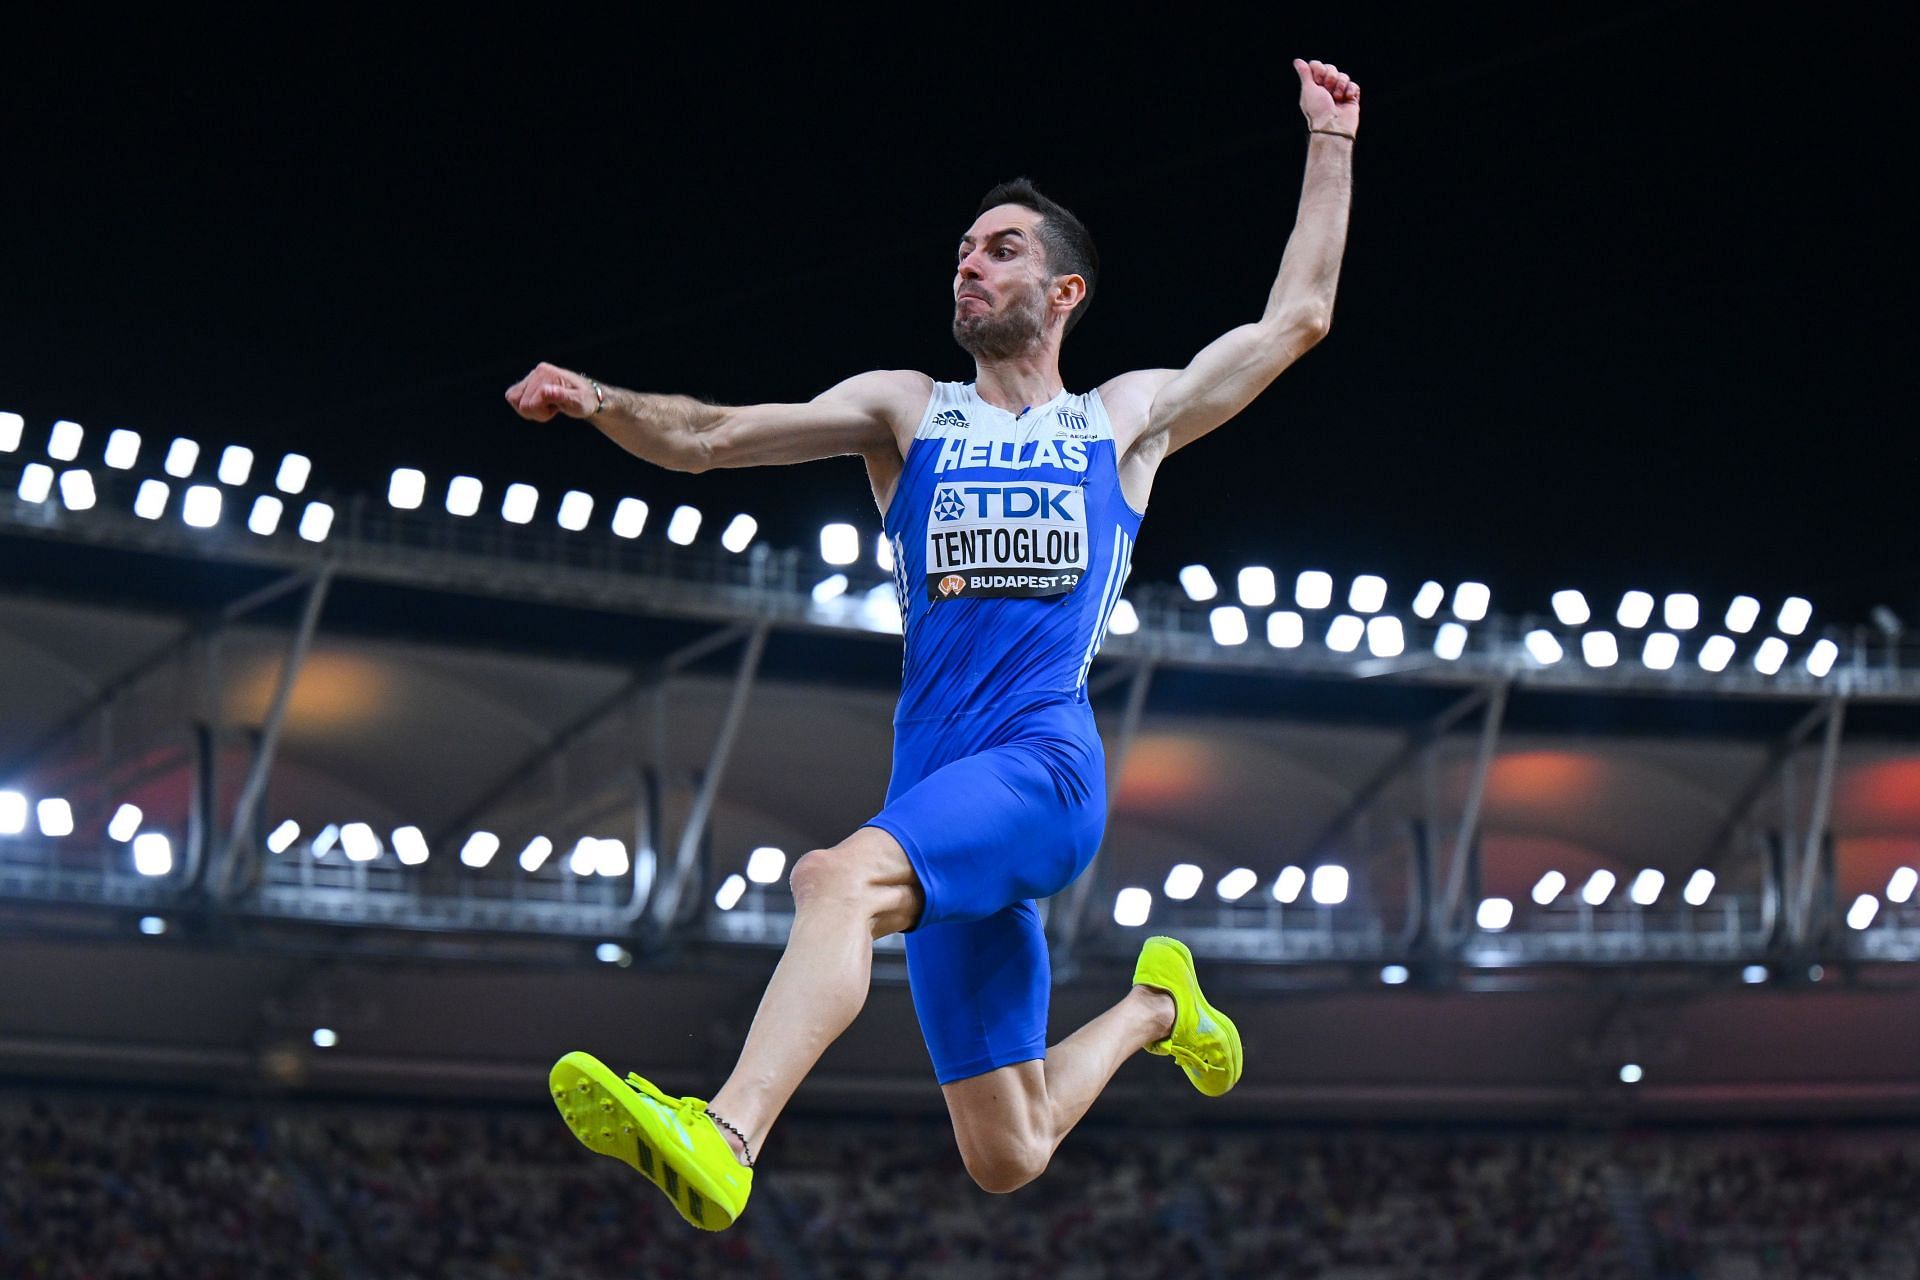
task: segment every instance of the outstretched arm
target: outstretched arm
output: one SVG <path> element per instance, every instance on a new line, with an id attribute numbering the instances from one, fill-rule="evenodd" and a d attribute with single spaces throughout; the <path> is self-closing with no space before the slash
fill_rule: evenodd
<path id="1" fill-rule="evenodd" d="M 545 423 L 559 414 L 589 422 L 626 450 L 647 461 L 672 470 L 699 472 L 714 468 L 788 464 L 853 453 L 874 460 L 900 456 L 900 432 L 918 418 L 932 386 L 926 375 L 909 371 L 877 371 L 851 377 L 807 403 L 723 407 L 683 396 L 642 393 L 600 384 L 580 374 L 543 362 L 506 392 L 507 401 L 522 418 Z"/>
<path id="2" fill-rule="evenodd" d="M 1360 87 L 1332 64 L 1294 60 L 1300 83 L 1300 105 L 1310 130 L 1308 156 L 1296 221 L 1265 309 L 1259 321 L 1237 327 L 1203 348 L 1184 370 L 1145 370 L 1120 376 L 1101 389 L 1117 424 L 1132 426 L 1131 439 L 1122 426 L 1122 446 L 1131 462 L 1150 476 L 1160 459 L 1232 418 L 1329 330 L 1347 229 L 1354 141 L 1359 119 Z"/>

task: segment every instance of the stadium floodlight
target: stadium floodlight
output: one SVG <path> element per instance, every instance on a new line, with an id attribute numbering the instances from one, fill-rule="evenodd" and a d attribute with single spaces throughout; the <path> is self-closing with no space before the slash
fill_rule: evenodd
<path id="1" fill-rule="evenodd" d="M 1861 894 L 1855 900 L 1847 912 L 1846 922 L 1849 927 L 1857 931 L 1863 931 L 1869 927 L 1877 914 L 1879 903 L 1878 898 L 1871 894 Z"/>
<path id="2" fill-rule="evenodd" d="M 1307 878 L 1305 871 L 1297 866 L 1290 865 L 1283 868 L 1277 877 L 1271 891 L 1273 898 L 1282 905 L 1292 904 L 1298 899 L 1306 884 Z"/>
<path id="3" fill-rule="evenodd" d="M 1581 890 L 1581 898 L 1587 905 L 1596 907 L 1605 903 L 1618 881 L 1613 872 L 1603 868 L 1593 872 Z"/>
<path id="4" fill-rule="evenodd" d="M 133 861 L 137 874 L 149 877 L 160 877 L 169 874 L 173 868 L 173 853 L 169 838 L 162 833 L 148 832 L 137 835 L 132 844 Z"/>
<path id="5" fill-rule="evenodd" d="M 1385 985 L 1403 985 L 1410 979 L 1410 972 L 1406 966 L 1398 964 L 1389 964 L 1382 968 L 1379 975 L 1380 981 Z"/>
<path id="6" fill-rule="evenodd" d="M 1340 614 L 1335 617 L 1329 626 L 1325 639 L 1327 646 L 1337 652 L 1346 653 L 1354 651 L 1360 643 L 1365 633 L 1365 623 L 1358 617 L 1351 614 Z"/>
<path id="7" fill-rule="evenodd" d="M 97 498 L 93 480 L 89 471 L 82 469 L 71 469 L 59 474 L 59 485 L 63 505 L 71 511 L 85 511 L 96 505 Z"/>
<path id="8" fill-rule="evenodd" d="M 1491 593 L 1487 585 L 1477 582 L 1470 581 L 1459 583 L 1454 590 L 1452 608 L 1454 616 L 1464 622 L 1482 621 L 1487 615 L 1490 605 Z"/>
<path id="9" fill-rule="evenodd" d="M 508 486 L 503 497 L 501 516 L 508 523 L 523 525 L 530 523 L 536 512 L 538 504 L 538 491 L 534 486 L 516 482 Z"/>
<path id="10" fill-rule="evenodd" d="M 72 461 L 77 459 L 84 438 L 84 429 L 76 422 L 64 419 L 54 422 L 47 447 L 48 456 L 59 461 Z"/>
<path id="11" fill-rule="evenodd" d="M 1237 606 L 1220 606 L 1210 610 L 1209 623 L 1214 641 L 1221 646 L 1233 646 L 1245 643 L 1249 635 L 1248 623 L 1244 611 Z"/>
<path id="12" fill-rule="evenodd" d="M 1581 638 L 1582 654 L 1587 665 L 1594 668 L 1608 668 L 1616 665 L 1619 659 L 1619 648 L 1614 635 L 1609 631 L 1597 630 L 1585 633 Z"/>
<path id="13" fill-rule="evenodd" d="M 828 564 L 843 566 L 854 564 L 859 558 L 860 536 L 858 530 L 851 523 L 835 522 L 822 527 L 819 538 L 821 558 Z"/>
<path id="14" fill-rule="evenodd" d="M 1387 592 L 1387 584 L 1384 578 L 1374 575 L 1358 575 L 1349 586 L 1348 607 L 1357 614 L 1369 614 L 1378 612 L 1384 605 Z"/>
<path id="15" fill-rule="evenodd" d="M 1629 886 L 1629 897 L 1636 905 L 1651 906 L 1656 902 L 1665 882 L 1665 875 L 1657 870 L 1649 868 L 1639 872 Z"/>
<path id="16" fill-rule="evenodd" d="M 296 453 L 289 453 L 283 457 L 276 473 L 275 487 L 285 494 L 298 495 L 303 492 L 311 475 L 311 461 L 306 456 Z"/>
<path id="17" fill-rule="evenodd" d="M 1904 904 L 1912 898 L 1916 888 L 1920 886 L 1920 875 L 1915 868 L 1902 866 L 1891 875 L 1885 895 L 1888 901 L 1897 904 Z"/>
<path id="18" fill-rule="evenodd" d="M 1369 618 L 1366 624 L 1366 637 L 1370 652 L 1376 657 L 1387 658 L 1399 656 L 1405 650 L 1405 638 L 1401 620 L 1388 614 Z"/>
<path id="19" fill-rule="evenodd" d="M 284 853 L 298 839 L 301 829 L 298 823 L 290 818 L 282 821 L 269 835 L 266 842 L 269 851 L 275 854 Z"/>
<path id="20" fill-rule="evenodd" d="M 723 530 L 720 540 L 722 547 L 728 552 L 737 554 L 745 551 L 751 543 L 758 530 L 758 522 L 753 516 L 743 514 L 736 514 Z"/>
<path id="21" fill-rule="evenodd" d="M 449 514 L 459 517 L 471 517 L 477 514 L 484 492 L 484 486 L 478 478 L 465 475 L 456 475 L 449 482 L 444 501 L 445 509 Z"/>
<path id="22" fill-rule="evenodd" d="M 1700 618 L 1700 607 L 1698 598 L 1692 594 L 1683 592 L 1667 594 L 1663 603 L 1663 620 L 1667 629 L 1677 632 L 1689 630 L 1698 625 Z"/>
<path id="23" fill-rule="evenodd" d="M 383 851 L 381 841 L 370 825 L 362 821 L 343 825 L 339 836 L 343 852 L 350 861 L 364 862 L 376 859 Z"/>
<path id="24" fill-rule="evenodd" d="M 570 490 L 562 496 L 555 521 L 564 529 L 574 532 L 584 531 L 590 523 L 594 502 L 591 496 L 580 490 Z"/>
<path id="25" fill-rule="evenodd" d="M 1508 899 L 1500 897 L 1490 897 L 1482 900 L 1478 905 L 1476 913 L 1476 922 L 1479 928 L 1485 931 L 1494 932 L 1504 930 L 1511 924 L 1514 913 L 1513 903 Z"/>
<path id="26" fill-rule="evenodd" d="M 750 851 L 746 866 L 746 875 L 751 882 L 766 885 L 778 883 L 785 869 L 786 855 L 782 849 L 770 846 L 761 846 Z"/>
<path id="27" fill-rule="evenodd" d="M 183 496 L 181 517 L 188 526 L 202 529 L 214 527 L 219 522 L 223 501 L 221 491 L 213 485 L 199 484 L 188 486 Z"/>
<path id="28" fill-rule="evenodd" d="M 1648 669 L 1662 671 L 1671 669 L 1676 663 L 1679 652 L 1679 638 L 1671 633 L 1655 631 L 1647 635 L 1642 652 L 1642 662 Z"/>
<path id="29" fill-rule="evenodd" d="M 315 1029 L 312 1033 L 312 1043 L 317 1047 L 323 1049 L 330 1049 L 338 1044 L 338 1033 L 331 1028 L 321 1027 Z"/>
<path id="30" fill-rule="evenodd" d="M 1349 874 L 1346 868 L 1337 864 L 1325 864 L 1315 868 L 1312 873 L 1310 894 L 1315 903 L 1328 906 L 1340 904 L 1347 899 L 1349 886 Z"/>
<path id="31" fill-rule="evenodd" d="M 626 843 L 618 838 L 604 838 L 597 842 L 595 872 L 602 877 L 611 878 L 627 875 L 631 868 L 631 863 Z"/>
<path id="32" fill-rule="evenodd" d="M 1531 891 L 1532 901 L 1541 906 L 1546 906 L 1554 902 L 1567 886 L 1567 877 L 1559 870 L 1549 870 L 1539 880 Z"/>
<path id="33" fill-rule="evenodd" d="M 391 834 L 391 844 L 399 861 L 404 865 L 412 866 L 422 864 L 428 860 L 431 851 L 420 827 L 409 825 L 395 829 Z"/>
<path id="34" fill-rule="evenodd" d="M 393 470 L 390 477 L 387 502 L 394 508 L 404 510 L 418 509 L 423 504 L 426 482 L 424 473 L 417 469 L 404 467 Z"/>
<path id="35" fill-rule="evenodd" d="M 276 532 L 284 511 L 284 506 L 281 499 L 271 494 L 262 494 L 256 498 L 248 518 L 248 529 L 259 536 L 269 536 Z"/>
<path id="36" fill-rule="evenodd" d="M 727 876 L 715 894 L 714 903 L 722 911 L 730 911 L 738 904 L 745 891 L 747 882 L 740 874 L 735 873 Z"/>
<path id="37" fill-rule="evenodd" d="M 164 935 L 167 929 L 167 924 L 164 918 L 149 915 L 140 917 L 138 924 L 139 931 L 146 936 L 159 936 Z"/>
<path id="38" fill-rule="evenodd" d="M 1170 869 L 1163 885 L 1163 891 L 1170 900 L 1185 901 L 1194 897 L 1204 879 L 1204 873 L 1199 866 L 1189 863 L 1179 863 Z"/>
<path id="39" fill-rule="evenodd" d="M 1777 627 L 1783 634 L 1797 636 L 1805 630 L 1811 618 L 1812 607 L 1809 601 L 1800 597 L 1789 597 L 1782 605 L 1777 618 Z"/>
<path id="40" fill-rule="evenodd" d="M 1243 897 L 1257 885 L 1257 873 L 1247 867 L 1239 867 L 1230 871 L 1219 880 L 1216 887 L 1216 892 L 1221 899 L 1229 902 L 1236 901 Z"/>
<path id="41" fill-rule="evenodd" d="M 1423 620 L 1431 619 L 1438 611 L 1445 598 L 1445 590 L 1438 581 L 1428 580 L 1420 587 L 1413 600 L 1412 607 L 1414 614 Z"/>
<path id="42" fill-rule="evenodd" d="M 1219 593 L 1218 585 L 1210 571 L 1204 565 L 1190 564 L 1179 569 L 1178 579 L 1183 590 L 1191 601 L 1200 602 L 1212 601 Z"/>
<path id="43" fill-rule="evenodd" d="M 1759 964 L 1749 964 L 1742 969 L 1741 976 L 1743 983 L 1750 985 L 1757 985 L 1765 983 L 1768 977 L 1768 971 L 1765 965 Z"/>
<path id="44" fill-rule="evenodd" d="M 1304 621 L 1299 613 L 1289 610 L 1282 610 L 1269 614 L 1267 621 L 1267 638 L 1271 647 L 1287 649 L 1298 648 L 1304 641 Z"/>
<path id="45" fill-rule="evenodd" d="M 631 953 L 619 944 L 610 942 L 603 942 L 595 946 L 595 959 L 603 963 L 623 965 L 631 962 Z"/>
<path id="46" fill-rule="evenodd" d="M 1146 888 L 1128 887 L 1120 890 L 1116 896 L 1113 912 L 1114 923 L 1124 927 L 1136 927 L 1145 924 L 1151 913 L 1152 895 Z"/>
<path id="47" fill-rule="evenodd" d="M 695 539 L 702 522 L 702 514 L 698 509 L 688 505 L 679 505 L 669 518 L 666 536 L 671 544 L 683 546 L 690 545 Z"/>
<path id="48" fill-rule="evenodd" d="M 1271 569 L 1263 566 L 1249 566 L 1239 570 L 1236 580 L 1237 595 L 1245 606 L 1260 608 L 1273 605 L 1277 599 L 1277 586 L 1275 576 Z"/>
<path id="49" fill-rule="evenodd" d="M 547 836 L 535 836 L 522 850 L 518 856 L 518 862 L 523 871 L 530 873 L 537 872 L 553 852 L 554 844 Z"/>
<path id="50" fill-rule="evenodd" d="M 107 833 L 110 838 L 118 842 L 125 843 L 132 840 L 137 833 L 144 818 L 144 813 L 139 807 L 130 803 L 123 803 L 117 809 L 107 825 Z"/>
<path id="51" fill-rule="evenodd" d="M 336 846 L 339 839 L 340 829 L 336 824 L 328 823 L 316 835 L 310 845 L 310 852 L 315 859 L 322 858 Z"/>
<path id="52" fill-rule="evenodd" d="M 1318 610 L 1328 607 L 1332 601 L 1333 580 L 1330 574 L 1319 570 L 1302 571 L 1297 577 L 1294 592 L 1296 606 L 1302 609 Z"/>
<path id="53" fill-rule="evenodd" d="M 0 835 L 17 835 L 24 831 L 28 818 L 29 807 L 26 797 L 19 792 L 8 790 L 0 790 Z"/>
<path id="54" fill-rule="evenodd" d="M 334 510 L 329 504 L 317 501 L 307 504 L 298 527 L 298 536 L 304 540 L 316 543 L 325 541 L 331 529 L 334 519 Z"/>
<path id="55" fill-rule="evenodd" d="M 1108 629 L 1111 633 L 1118 635 L 1128 635 L 1137 632 L 1140 625 L 1138 615 L 1131 602 L 1123 598 L 1117 602 L 1109 618 Z"/>
<path id="56" fill-rule="evenodd" d="M 615 535 L 624 539 L 632 539 L 638 537 L 644 528 L 649 509 L 647 503 L 639 499 L 629 497 L 623 499 L 617 504 L 612 522 L 612 530 Z"/>
<path id="57" fill-rule="evenodd" d="M 1771 676 L 1777 673 L 1784 664 L 1788 654 L 1788 647 L 1785 641 L 1779 637 L 1772 636 L 1763 641 L 1754 657 L 1754 668 L 1761 674 Z"/>
<path id="58" fill-rule="evenodd" d="M 1552 633 L 1543 629 L 1536 629 L 1526 634 L 1524 642 L 1526 650 L 1535 662 L 1542 666 L 1550 666 L 1560 661 L 1564 655 L 1564 650 Z"/>
<path id="59" fill-rule="evenodd" d="M 51 494 L 55 481 L 55 473 L 51 467 L 38 462 L 29 464 L 22 470 L 17 491 L 21 500 L 34 504 L 44 503 Z"/>
<path id="60" fill-rule="evenodd" d="M 1697 907 L 1704 905 L 1709 898 L 1716 883 L 1715 873 L 1702 867 L 1694 871 L 1682 889 L 1683 900 L 1690 906 Z"/>
<path id="61" fill-rule="evenodd" d="M 895 556 L 892 541 L 884 531 L 876 536 L 875 553 L 875 563 L 882 572 L 891 573 L 895 571 Z"/>
<path id="62" fill-rule="evenodd" d="M 44 836 L 57 838 L 71 835 L 74 829 L 74 818 L 70 803 L 64 798 L 46 798 L 40 800 L 35 807 L 39 827 Z"/>
<path id="63" fill-rule="evenodd" d="M 835 573 L 815 584 L 811 591 L 811 597 L 815 604 L 823 606 L 845 594 L 848 587 L 848 579 L 845 574 Z"/>
<path id="64" fill-rule="evenodd" d="M 24 418 L 20 414 L 12 412 L 0 412 L 0 452 L 14 452 L 19 448 L 24 434 Z"/>
<path id="65" fill-rule="evenodd" d="M 1591 610 L 1582 592 L 1575 589 L 1563 589 L 1554 592 L 1551 598 L 1551 606 L 1555 615 L 1563 625 L 1571 627 L 1585 624 L 1591 618 Z"/>
<path id="66" fill-rule="evenodd" d="M 1816 642 L 1808 654 L 1805 663 L 1807 672 L 1816 678 L 1824 678 L 1830 673 L 1839 655 L 1838 645 L 1830 639 L 1823 638 Z"/>
<path id="67" fill-rule="evenodd" d="M 137 461 L 141 445 L 141 438 L 137 432 L 123 428 L 113 430 L 109 435 L 104 454 L 105 465 L 114 470 L 130 470 Z"/>
<path id="68" fill-rule="evenodd" d="M 462 864 L 476 869 L 486 867 L 498 852 L 501 845 L 498 835 L 489 831 L 476 831 L 470 835 L 464 843 L 459 857 Z"/>
<path id="69" fill-rule="evenodd" d="M 1619 1069 L 1618 1075 L 1621 1082 L 1630 1085 L 1639 1083 L 1644 1077 L 1643 1068 L 1638 1064 L 1628 1063 L 1622 1065 Z"/>
<path id="70" fill-rule="evenodd" d="M 1725 670 L 1734 655 L 1735 643 L 1731 638 L 1724 635 L 1716 634 L 1709 637 L 1702 647 L 1697 659 L 1699 666 L 1704 670 L 1717 673 Z"/>
<path id="71" fill-rule="evenodd" d="M 577 877 L 585 877 L 594 874 L 597 869 L 599 857 L 598 848 L 599 841 L 597 837 L 584 836 L 577 841 L 568 858 L 568 870 Z"/>
<path id="72" fill-rule="evenodd" d="M 1459 622 L 1450 621 L 1441 625 L 1435 638 L 1434 649 L 1436 656 L 1445 661 L 1454 661 L 1460 658 L 1464 652 L 1468 636 L 1468 628 Z"/>
<path id="73" fill-rule="evenodd" d="M 1624 593 L 1615 612 L 1618 624 L 1624 628 L 1637 629 L 1645 626 L 1650 619 L 1654 605 L 1654 597 L 1648 592 L 1635 589 Z"/>
<path id="74" fill-rule="evenodd" d="M 191 476 L 198 462 L 200 450 L 198 443 L 188 438 L 178 437 L 171 442 L 163 463 L 163 471 L 176 478 L 183 479 Z"/>
<path id="75" fill-rule="evenodd" d="M 1760 602 L 1754 597 L 1746 595 L 1738 595 L 1730 603 L 1724 619 L 1727 628 L 1737 634 L 1744 634 L 1750 631 L 1756 623 L 1760 612 Z"/>
<path id="76" fill-rule="evenodd" d="M 217 479 L 222 483 L 232 486 L 246 485 L 251 476 L 255 458 L 252 449 L 241 445 L 229 445 L 223 451 L 216 472 Z"/>

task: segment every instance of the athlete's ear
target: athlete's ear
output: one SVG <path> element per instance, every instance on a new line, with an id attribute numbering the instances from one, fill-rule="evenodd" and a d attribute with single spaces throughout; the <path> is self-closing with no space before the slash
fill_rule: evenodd
<path id="1" fill-rule="evenodd" d="M 1087 290 L 1085 279 L 1076 272 L 1054 277 L 1050 285 L 1049 298 L 1051 306 L 1058 311 L 1069 312 L 1085 298 Z"/>

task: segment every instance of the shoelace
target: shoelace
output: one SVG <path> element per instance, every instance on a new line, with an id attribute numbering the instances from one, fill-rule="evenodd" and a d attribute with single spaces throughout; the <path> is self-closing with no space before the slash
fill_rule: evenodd
<path id="1" fill-rule="evenodd" d="M 1168 1052 L 1175 1060 L 1183 1065 L 1210 1072 L 1224 1070 L 1224 1062 L 1216 1061 L 1215 1057 L 1223 1057 L 1216 1045 L 1214 1057 L 1174 1041 L 1168 1045 Z"/>
<path id="2" fill-rule="evenodd" d="M 740 1140 L 746 1156 L 746 1168 L 753 1169 L 752 1157 L 743 1134 L 709 1110 L 701 1100 L 691 1097 L 671 1097 L 635 1073 L 629 1073 L 627 1083 L 636 1091 L 676 1114 L 683 1126 L 692 1129 L 701 1118 L 708 1120 L 733 1132 Z"/>

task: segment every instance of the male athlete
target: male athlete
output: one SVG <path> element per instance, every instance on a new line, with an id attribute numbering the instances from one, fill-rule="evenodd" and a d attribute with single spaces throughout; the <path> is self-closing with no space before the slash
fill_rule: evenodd
<path id="1" fill-rule="evenodd" d="M 1232 418 L 1328 331 L 1344 246 L 1360 88 L 1330 63 L 1295 61 L 1309 150 L 1297 219 L 1263 315 L 1210 343 L 1185 368 L 1126 372 L 1085 395 L 1066 392 L 1057 368 L 1062 341 L 1088 307 L 1098 278 L 1094 244 L 1076 217 L 1022 180 L 994 189 L 959 243 L 951 332 L 976 363 L 972 383 L 937 383 L 919 371 L 878 371 L 849 378 L 808 403 L 728 407 L 613 388 L 543 363 L 505 394 L 525 419 L 584 418 L 637 457 L 678 471 L 783 464 L 848 454 L 863 456 L 895 560 L 906 647 L 891 780 L 883 811 L 838 845 L 804 854 L 791 871 L 795 922 L 732 1073 L 711 1100 L 670 1097 L 636 1074 L 623 1081 L 589 1054 L 569 1052 L 551 1070 L 551 1094 L 576 1137 L 593 1151 L 622 1159 L 658 1185 L 695 1227 L 725 1229 L 745 1209 L 755 1156 L 798 1084 L 865 1004 L 875 938 L 904 931 L 912 998 L 969 1174 L 988 1192 L 1010 1192 L 1035 1178 L 1123 1061 L 1139 1049 L 1174 1057 L 1202 1094 L 1223 1095 L 1241 1076 L 1241 1041 L 1232 1023 L 1204 1000 L 1187 947 L 1157 936 L 1144 943 L 1131 991 L 1113 1007 L 1050 1049 L 1045 1040 L 1051 973 L 1035 900 L 1059 892 L 1086 869 L 1106 819 L 1103 753 L 1087 698 L 1086 675 L 1127 577 L 1131 549 L 1162 460 Z"/>

